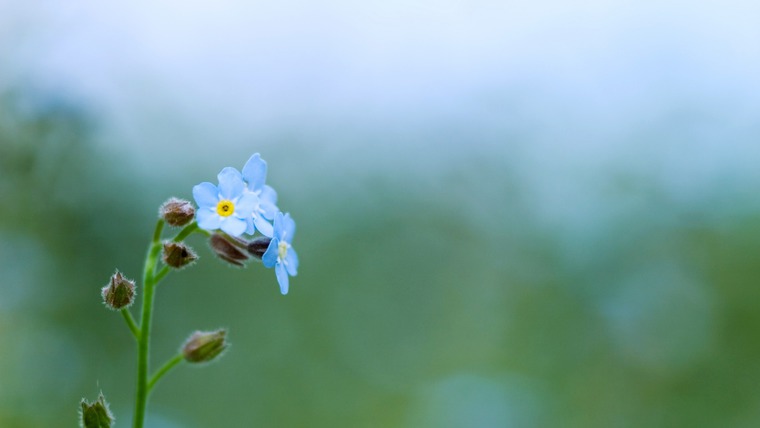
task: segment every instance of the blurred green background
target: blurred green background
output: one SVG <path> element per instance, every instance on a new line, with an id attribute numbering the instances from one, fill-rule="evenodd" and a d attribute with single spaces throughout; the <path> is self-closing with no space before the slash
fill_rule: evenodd
<path id="1" fill-rule="evenodd" d="M 137 279 L 159 205 L 170 196 L 190 198 L 193 184 L 212 180 L 225 165 L 238 168 L 257 151 L 269 162 L 268 182 L 278 190 L 280 208 L 291 213 L 299 226 L 294 242 L 302 264 L 287 296 L 281 296 L 272 271 L 254 263 L 243 271 L 217 261 L 199 237 L 189 239 L 202 258 L 195 267 L 173 274 L 158 288 L 152 353 L 154 366 L 172 355 L 194 329 L 228 328 L 232 347 L 219 363 L 200 368 L 180 366 L 151 395 L 149 427 L 760 427 L 760 106 L 760 5 L 748 2 L 496 2 L 249 2 L 233 1 L 202 5 L 173 2 L 92 5 L 87 2 L 0 4 L 0 326 L 0 427 L 75 427 L 79 399 L 105 393 L 120 426 L 131 426 L 136 348 L 120 316 L 103 308 L 99 291 L 116 268 Z"/>

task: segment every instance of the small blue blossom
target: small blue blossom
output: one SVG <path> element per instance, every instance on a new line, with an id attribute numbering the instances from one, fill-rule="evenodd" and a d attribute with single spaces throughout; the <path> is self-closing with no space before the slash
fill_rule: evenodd
<path id="1" fill-rule="evenodd" d="M 273 188 L 265 184 L 267 169 L 267 163 L 261 158 L 259 153 L 256 153 L 248 160 L 242 170 L 242 175 L 247 185 L 246 191 L 257 196 L 258 204 L 253 208 L 251 216 L 247 218 L 247 228 L 246 233 L 253 235 L 256 229 L 267 237 L 273 237 L 273 226 L 267 220 L 272 221 L 279 210 L 276 205 L 277 195 Z"/>
<path id="2" fill-rule="evenodd" d="M 247 229 L 247 221 L 254 209 L 259 204 L 258 197 L 254 194 L 246 191 L 246 187 L 240 172 L 231 167 L 226 167 L 218 175 L 218 187 L 206 181 L 193 187 L 193 196 L 199 208 L 196 212 L 196 217 L 199 227 L 206 230 L 213 230 L 220 229 L 231 236 L 239 236 Z"/>
<path id="3" fill-rule="evenodd" d="M 299 261 L 296 253 L 291 244 L 295 230 L 295 223 L 291 218 L 289 214 L 285 214 L 278 212 L 274 219 L 273 236 L 266 251 L 262 257 L 262 261 L 265 267 L 269 268 L 274 267 L 277 279 L 281 289 L 282 295 L 287 294 L 289 286 L 289 276 L 296 276 Z"/>

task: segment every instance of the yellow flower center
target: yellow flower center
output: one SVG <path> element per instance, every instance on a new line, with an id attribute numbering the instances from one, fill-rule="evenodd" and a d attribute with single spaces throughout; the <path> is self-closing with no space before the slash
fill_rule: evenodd
<path id="1" fill-rule="evenodd" d="M 288 248 L 289 247 L 288 243 L 284 242 L 285 241 L 280 241 L 278 247 L 278 257 L 282 260 L 284 260 L 287 254 Z"/>
<path id="2" fill-rule="evenodd" d="M 220 216 L 225 217 L 232 215 L 234 212 L 235 207 L 233 202 L 229 200 L 220 200 L 217 205 L 216 211 Z"/>

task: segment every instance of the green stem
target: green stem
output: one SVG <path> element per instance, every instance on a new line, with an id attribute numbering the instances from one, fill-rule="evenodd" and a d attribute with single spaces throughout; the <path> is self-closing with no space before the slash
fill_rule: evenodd
<path id="1" fill-rule="evenodd" d="M 148 385 L 149 351 L 152 312 L 155 287 L 155 269 L 161 249 L 160 238 L 164 223 L 160 218 L 157 223 L 145 262 L 143 276 L 143 297 L 139 339 L 138 344 L 137 375 L 137 383 L 133 427 L 142 428 L 144 425 L 149 389 Z"/>
<path id="2" fill-rule="evenodd" d="M 162 377 L 173 368 L 178 364 L 183 361 L 184 357 L 182 353 L 179 353 L 165 363 L 151 378 L 148 384 L 148 389 L 150 392 L 158 381 Z"/>
<path id="3" fill-rule="evenodd" d="M 153 304 L 156 285 L 170 272 L 169 266 L 165 266 L 156 274 L 156 269 L 162 246 L 161 241 L 161 234 L 165 222 L 160 218 L 155 229 L 145 262 L 143 276 L 143 295 L 141 319 L 139 329 L 135 324 L 128 312 L 123 313 L 128 325 L 138 340 L 137 383 L 134 415 L 133 428 L 143 428 L 149 393 L 158 380 L 182 360 L 181 354 L 171 359 L 148 380 L 150 335 Z M 197 223 L 193 222 L 185 227 L 173 238 L 173 242 L 180 242 L 198 229 Z"/>
<path id="4" fill-rule="evenodd" d="M 158 284 L 171 270 L 169 266 L 163 266 L 161 270 L 155 275 L 154 282 L 156 284 Z"/>
<path id="5" fill-rule="evenodd" d="M 124 318 L 127 325 L 135 338 L 139 341 L 140 333 L 139 329 L 137 326 L 131 314 L 128 309 L 125 308 L 120 311 Z"/>
<path id="6" fill-rule="evenodd" d="M 182 229 L 173 239 L 174 242 L 179 242 L 183 240 L 196 230 L 198 229 L 198 227 L 197 222 L 194 221 Z"/>
<path id="7" fill-rule="evenodd" d="M 160 242 L 161 234 L 161 233 L 163 229 L 164 223 L 163 219 L 159 219 L 157 222 L 152 239 L 152 244 L 156 244 L 156 243 Z"/>

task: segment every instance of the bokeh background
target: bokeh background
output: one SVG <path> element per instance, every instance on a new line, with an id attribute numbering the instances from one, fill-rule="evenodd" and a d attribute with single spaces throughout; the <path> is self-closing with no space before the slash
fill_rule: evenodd
<path id="1" fill-rule="evenodd" d="M 104 391 L 121 426 L 131 426 L 135 346 L 120 316 L 104 309 L 98 292 L 116 268 L 137 279 L 159 205 L 170 196 L 190 198 L 192 185 L 214 179 L 224 166 L 239 167 L 257 151 L 269 162 L 269 183 L 279 191 L 279 206 L 295 217 L 301 267 L 288 296 L 280 296 L 273 272 L 255 264 L 241 271 L 216 260 L 199 236 L 189 240 L 202 256 L 197 266 L 172 275 L 158 288 L 152 354 L 155 365 L 172 355 L 193 329 L 229 328 L 232 347 L 220 362 L 203 368 L 181 367 L 168 375 L 151 396 L 148 427 L 754 427 L 760 422 L 760 3 L 748 1 L 397 1 L 369 2 L 329 1 L 113 2 L 0 1 L 0 427 L 75 427 L 79 400 Z"/>

